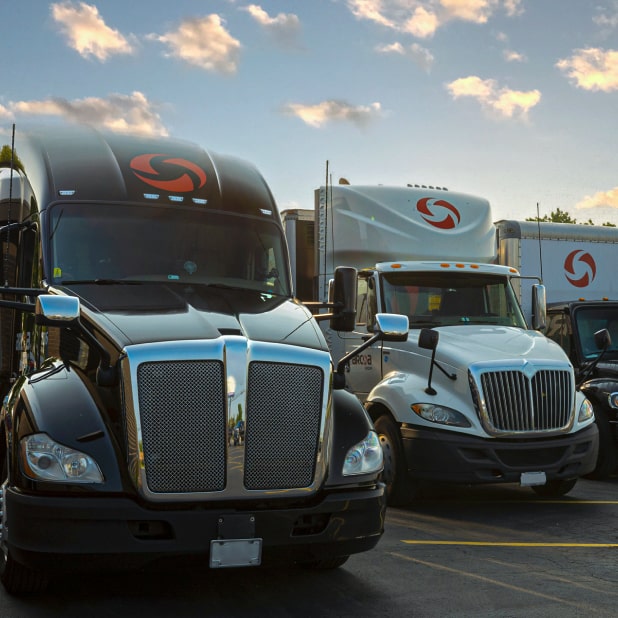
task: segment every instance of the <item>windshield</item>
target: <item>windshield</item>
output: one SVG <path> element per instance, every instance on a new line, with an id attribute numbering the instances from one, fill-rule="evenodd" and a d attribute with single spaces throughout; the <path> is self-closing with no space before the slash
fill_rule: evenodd
<path id="1" fill-rule="evenodd" d="M 414 272 L 400 272 L 385 274 L 382 279 L 382 293 L 384 305 L 387 312 L 404 314 L 408 316 L 411 328 L 429 326 L 477 324 L 486 324 L 510 326 L 526 328 L 525 320 L 522 314 L 509 281 L 505 277 L 481 274 L 475 275 L 467 275 L 456 273 Z"/>
<path id="2" fill-rule="evenodd" d="M 606 328 L 609 332 L 612 341 L 604 356 L 606 358 L 616 358 L 618 355 L 618 312 L 615 307 L 608 306 L 604 307 L 589 308 L 579 307 L 574 313 L 574 321 L 583 357 L 589 360 L 596 358 L 601 351 L 596 347 L 594 339 L 594 333 L 602 329 Z"/>
<path id="3" fill-rule="evenodd" d="M 204 210 L 171 207 L 131 205 L 63 204 L 52 207 L 49 230 L 52 281 L 56 284 L 102 281 L 179 281 L 245 288 L 289 296 L 287 256 L 281 231 L 273 222 Z"/>

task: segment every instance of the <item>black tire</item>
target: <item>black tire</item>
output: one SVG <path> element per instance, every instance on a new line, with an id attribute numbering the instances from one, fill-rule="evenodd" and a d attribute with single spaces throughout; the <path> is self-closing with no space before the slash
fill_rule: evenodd
<path id="1" fill-rule="evenodd" d="M 317 560 L 304 562 L 299 565 L 306 569 L 317 570 L 332 570 L 338 568 L 347 562 L 350 556 L 339 556 L 341 557 L 336 557 Z"/>
<path id="2" fill-rule="evenodd" d="M 8 468 L 6 456 L 1 456 L 2 463 L 0 477 L 0 581 L 8 594 L 18 596 L 43 592 L 47 586 L 47 578 L 45 574 L 31 569 L 15 561 L 10 553 L 9 533 L 7 522 L 6 488 L 8 484 Z"/>
<path id="3" fill-rule="evenodd" d="M 608 417 L 607 412 L 597 404 L 594 408 L 595 417 L 599 435 L 599 448 L 597 461 L 595 469 L 584 477 L 589 479 L 598 480 L 607 479 L 615 473 L 618 467 L 618 447 L 614 439 Z"/>
<path id="4" fill-rule="evenodd" d="M 555 498 L 563 496 L 572 490 L 577 483 L 577 479 L 570 479 L 566 480 L 556 480 L 550 481 L 544 485 L 532 486 L 533 491 L 539 496 L 545 498 Z"/>
<path id="5" fill-rule="evenodd" d="M 386 486 L 387 505 L 392 506 L 400 506 L 411 503 L 417 492 L 417 486 L 408 475 L 404 452 L 399 430 L 396 424 L 390 416 L 385 414 L 379 417 L 375 422 L 375 428 L 378 434 L 384 455 L 384 470 L 382 474 L 382 479 Z"/>

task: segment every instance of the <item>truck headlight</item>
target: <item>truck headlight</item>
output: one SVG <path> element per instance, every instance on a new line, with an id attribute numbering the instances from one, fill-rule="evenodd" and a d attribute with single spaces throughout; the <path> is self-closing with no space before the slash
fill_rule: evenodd
<path id="1" fill-rule="evenodd" d="M 364 439 L 349 449 L 346 455 L 343 467 L 343 476 L 380 472 L 383 466 L 383 451 L 378 437 L 376 431 L 370 431 Z"/>
<path id="2" fill-rule="evenodd" d="M 613 392 L 608 395 L 608 403 L 611 408 L 618 408 L 618 392 Z"/>
<path id="3" fill-rule="evenodd" d="M 58 443 L 44 433 L 39 433 L 23 438 L 20 443 L 20 455 L 24 474 L 31 479 L 56 482 L 75 483 L 103 483 L 103 476 L 97 463 L 89 455 Z"/>
<path id="4" fill-rule="evenodd" d="M 578 421 L 581 422 L 588 420 L 594 417 L 593 407 L 590 401 L 586 398 L 585 398 L 579 408 Z"/>
<path id="5" fill-rule="evenodd" d="M 457 411 L 447 407 L 434 404 L 424 403 L 411 404 L 411 409 L 420 417 L 431 422 L 445 425 L 463 427 L 471 427 L 471 423 L 464 415 Z"/>

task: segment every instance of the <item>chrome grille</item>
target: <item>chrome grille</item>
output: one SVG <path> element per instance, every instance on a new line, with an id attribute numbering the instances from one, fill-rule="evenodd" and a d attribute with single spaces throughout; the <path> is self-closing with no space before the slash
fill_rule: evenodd
<path id="1" fill-rule="evenodd" d="M 569 426 L 572 421 L 574 398 L 574 388 L 570 371 L 561 370 L 539 370 L 530 376 L 520 370 L 505 370 L 503 371 L 488 371 L 480 374 L 481 396 L 482 402 L 476 401 L 481 410 L 481 418 L 488 425 L 487 429 L 492 433 L 543 432 L 563 429 Z"/>
<path id="2" fill-rule="evenodd" d="M 307 487 L 313 482 L 319 437 L 322 400 L 322 371 L 317 367 L 269 362 L 252 362 L 249 367 L 247 398 L 247 427 L 246 431 L 244 485 L 248 489 L 279 489 Z"/>
<path id="3" fill-rule="evenodd" d="M 223 363 L 216 361 L 176 361 L 172 362 L 148 362 L 140 364 L 137 370 L 140 420 L 146 476 L 150 492 L 176 493 L 215 491 L 224 489 L 226 477 L 225 459 L 226 441 L 226 406 L 224 384 Z"/>

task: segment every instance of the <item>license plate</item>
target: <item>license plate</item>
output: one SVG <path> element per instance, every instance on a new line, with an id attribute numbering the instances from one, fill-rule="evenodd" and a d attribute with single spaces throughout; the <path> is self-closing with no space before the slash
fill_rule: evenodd
<path id="1" fill-rule="evenodd" d="M 247 566 L 259 566 L 261 562 L 262 539 L 258 538 L 251 539 L 222 539 L 212 540 L 210 544 L 210 568 L 242 567 Z"/>
<path id="2" fill-rule="evenodd" d="M 539 472 L 525 472 L 521 474 L 520 481 L 521 486 L 526 486 L 545 485 L 547 481 L 545 472 L 541 471 Z"/>

